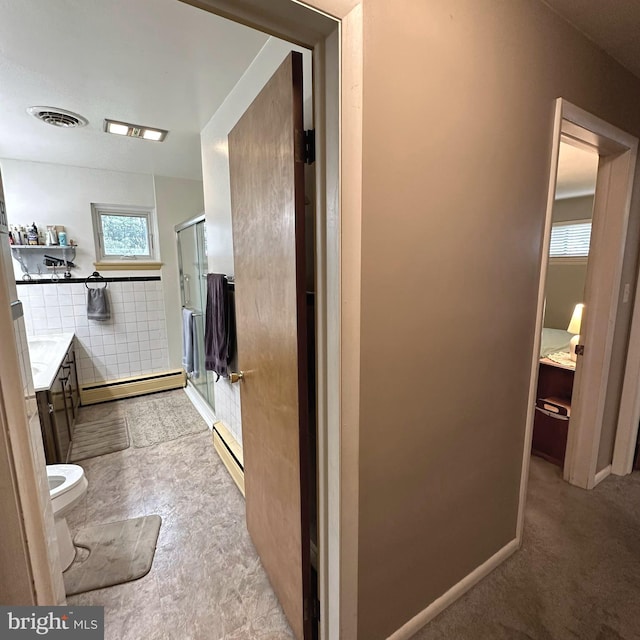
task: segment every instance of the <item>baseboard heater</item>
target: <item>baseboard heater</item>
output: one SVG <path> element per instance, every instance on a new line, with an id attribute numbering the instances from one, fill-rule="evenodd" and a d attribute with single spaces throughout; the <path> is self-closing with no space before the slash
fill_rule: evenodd
<path id="1" fill-rule="evenodd" d="M 161 391 L 182 388 L 186 385 L 184 370 L 178 369 L 157 373 L 80 386 L 81 405 L 88 405 L 138 396 Z"/>
<path id="2" fill-rule="evenodd" d="M 241 447 L 231 433 L 222 422 L 218 421 L 213 424 L 213 443 L 215 449 L 243 496 L 245 495 L 244 480 L 244 470 L 243 453 Z"/>

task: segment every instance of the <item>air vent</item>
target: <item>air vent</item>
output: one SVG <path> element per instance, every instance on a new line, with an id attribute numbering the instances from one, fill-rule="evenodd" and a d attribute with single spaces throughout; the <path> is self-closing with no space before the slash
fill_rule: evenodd
<path id="1" fill-rule="evenodd" d="M 75 128 L 84 126 L 88 124 L 88 120 L 82 116 L 78 114 L 58 108 L 41 106 L 27 108 L 27 112 L 42 121 L 50 125 L 63 128 Z"/>

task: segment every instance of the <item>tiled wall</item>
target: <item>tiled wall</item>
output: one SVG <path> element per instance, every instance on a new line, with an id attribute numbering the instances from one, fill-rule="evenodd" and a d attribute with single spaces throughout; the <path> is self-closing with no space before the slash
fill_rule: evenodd
<path id="1" fill-rule="evenodd" d="M 84 283 L 26 284 L 17 286 L 18 295 L 24 306 L 26 328 L 29 335 L 74 331 L 76 335 L 76 352 L 78 359 L 78 373 L 81 384 L 113 380 L 167 370 L 169 366 L 163 293 L 161 281 L 132 281 L 128 282 L 110 282 L 107 289 L 111 308 L 111 319 L 107 322 L 88 320 L 86 306 L 87 293 Z"/>
<path id="2" fill-rule="evenodd" d="M 61 569 L 51 502 L 50 498 L 40 423 L 31 374 L 29 353 L 24 322 L 19 317 L 14 323 L 14 331 L 18 353 L 29 427 L 29 438 L 34 467 L 37 471 L 39 508 L 44 522 L 47 551 L 55 595 L 56 603 L 63 604 L 66 598 Z"/>
<path id="3" fill-rule="evenodd" d="M 214 385 L 215 393 L 215 414 L 217 419 L 223 422 L 236 439 L 238 444 L 242 445 L 242 426 L 241 417 L 240 384 L 232 384 L 224 378 L 220 378 Z"/>

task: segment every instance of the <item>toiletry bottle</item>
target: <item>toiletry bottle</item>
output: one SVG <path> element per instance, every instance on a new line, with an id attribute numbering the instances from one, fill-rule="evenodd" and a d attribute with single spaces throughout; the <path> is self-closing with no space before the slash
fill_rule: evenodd
<path id="1" fill-rule="evenodd" d="M 54 226 L 49 225 L 47 228 L 46 242 L 48 246 L 53 246 L 58 244 L 57 234 Z"/>
<path id="2" fill-rule="evenodd" d="M 38 229 L 34 221 L 28 231 L 27 236 L 27 240 L 29 245 L 38 245 L 39 243 Z"/>
<path id="3" fill-rule="evenodd" d="M 58 232 L 58 237 L 59 245 L 62 246 L 67 246 L 67 235 L 65 231 L 62 231 Z"/>

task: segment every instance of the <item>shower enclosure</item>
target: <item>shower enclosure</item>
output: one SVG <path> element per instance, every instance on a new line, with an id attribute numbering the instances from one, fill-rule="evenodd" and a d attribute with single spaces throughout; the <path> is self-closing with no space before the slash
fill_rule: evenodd
<path id="1" fill-rule="evenodd" d="M 181 290 L 181 303 L 183 308 L 187 308 L 193 311 L 196 321 L 197 340 L 200 346 L 198 353 L 197 371 L 188 377 L 190 383 L 213 410 L 215 406 L 214 397 L 214 373 L 205 370 L 204 361 L 204 325 L 205 317 L 208 263 L 207 259 L 205 225 L 205 218 L 203 214 L 175 226 L 177 241 L 179 271 Z"/>

